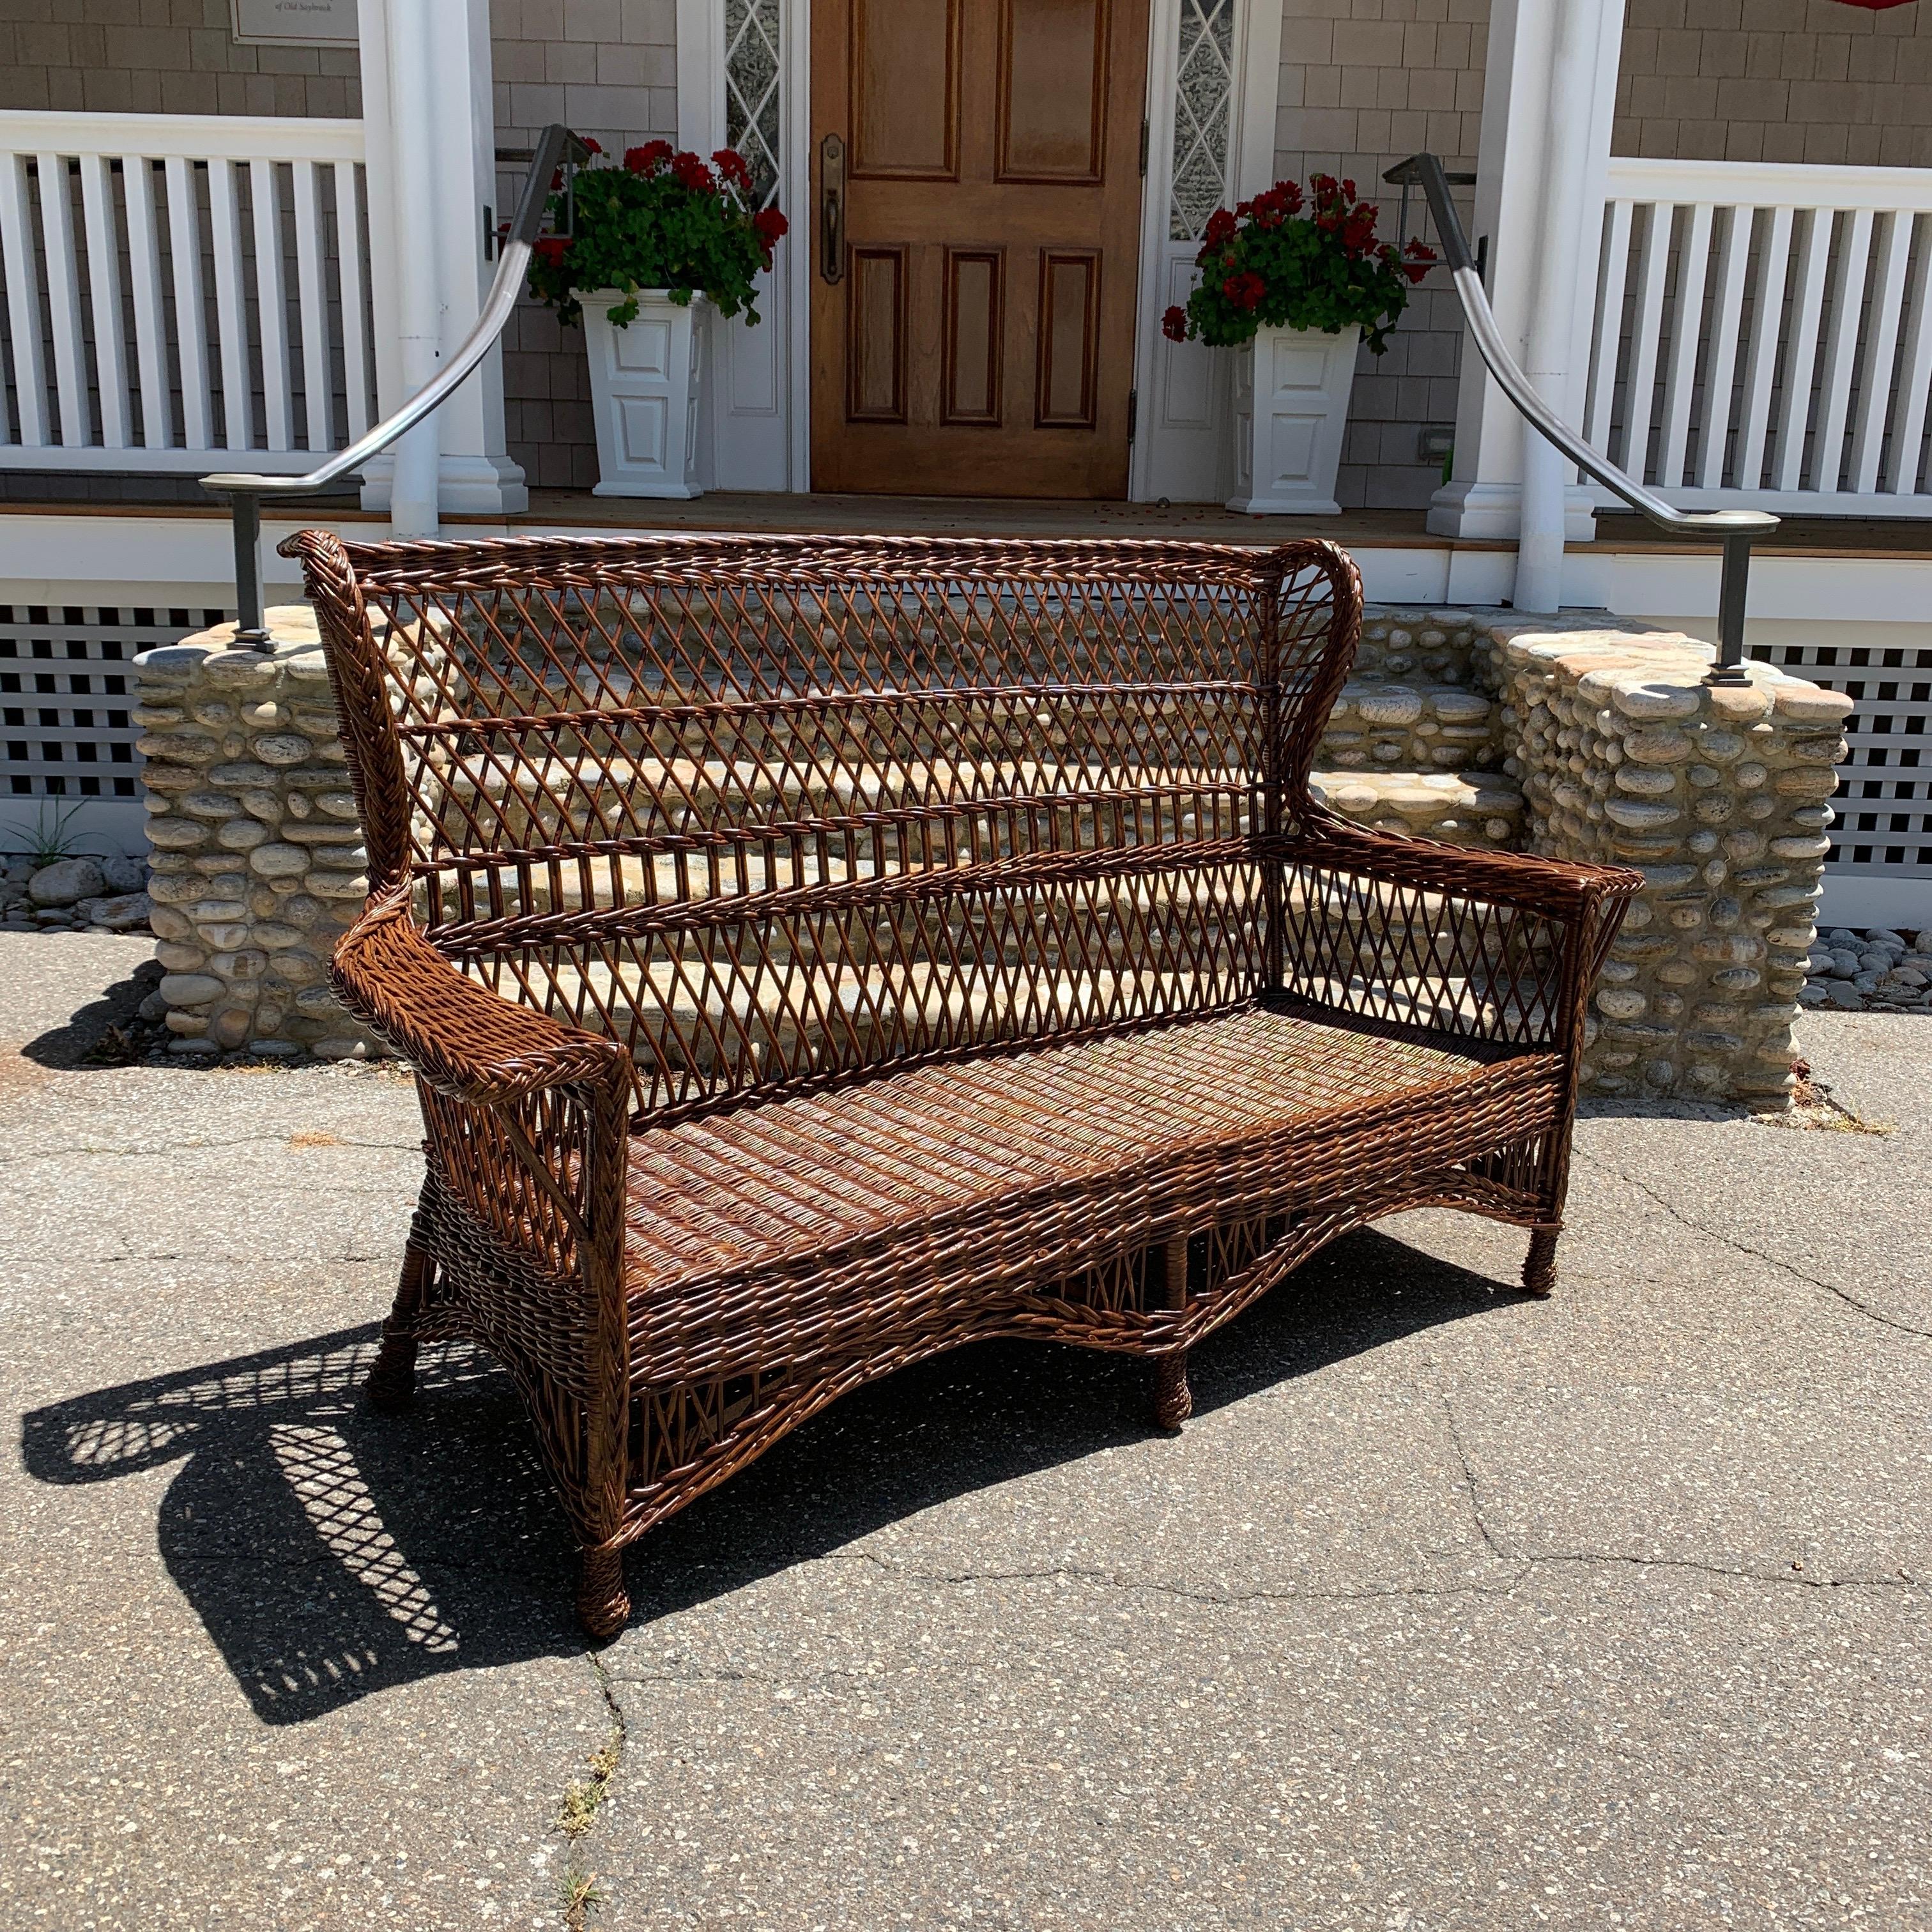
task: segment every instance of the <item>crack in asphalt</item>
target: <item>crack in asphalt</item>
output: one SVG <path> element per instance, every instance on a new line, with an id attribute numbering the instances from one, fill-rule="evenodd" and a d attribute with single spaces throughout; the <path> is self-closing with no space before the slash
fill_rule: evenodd
<path id="1" fill-rule="evenodd" d="M 1234 1592 L 1208 1592 L 1068 1565 L 1012 1570 L 938 1571 L 893 1564 L 867 1552 L 831 1552 L 808 1561 L 861 1564 L 890 1578 L 956 1586 L 1000 1582 L 1063 1581 L 1216 1608 L 1238 1609 L 1251 1604 L 1291 1604 L 1298 1602 L 1340 1604 L 1458 1598 L 1509 1598 L 1538 1569 L 1628 1568 L 1702 1575 L 1724 1581 L 1808 1589 L 1815 1592 L 1898 1590 L 1932 1594 L 1926 1580 L 1908 1575 L 1824 1576 L 1751 1570 L 1691 1558 L 1660 1558 L 1616 1552 L 1544 1552 L 1496 1559 L 1514 1573 L 1507 1581 L 1492 1583 L 1478 1580 L 1438 1585 L 1412 1584 L 1347 1588 L 1258 1588 Z M 746 1667 L 694 1666 L 681 1669 L 626 1669 L 620 1657 L 605 1673 L 613 1685 L 785 1684 L 797 1680 L 776 1672 Z M 831 1670 L 809 1673 L 820 1682 L 871 1681 L 866 1672 Z"/>
<path id="2" fill-rule="evenodd" d="M 1707 1236 L 1735 1252 L 1761 1260 L 1796 1280 L 1832 1294 L 1876 1324 L 1918 1339 L 1932 1340 L 1932 1330 L 1902 1322 L 1870 1306 L 1839 1285 L 1812 1275 L 1780 1258 L 1694 1218 L 1648 1183 L 1618 1168 L 1605 1169 L 1647 1196 L 1682 1226 Z"/>
<path id="3" fill-rule="evenodd" d="M 1120 1574 L 1067 1565 L 998 1570 L 929 1570 L 895 1563 L 867 1552 L 828 1552 L 809 1561 L 864 1563 L 886 1575 L 940 1584 L 1064 1580 L 1228 1608 L 1251 1602 L 1366 1601 L 1385 1598 L 1510 1594 L 1535 1568 L 1624 1566 L 1705 1574 L 1729 1580 L 1814 1589 L 1899 1588 L 1924 1592 L 1931 1587 L 1924 1580 L 1904 1574 L 1815 1576 L 1795 1571 L 1753 1570 L 1694 1558 L 1651 1557 L 1624 1552 L 1522 1552 L 1496 1556 L 1495 1562 L 1517 1573 L 1505 1584 L 1494 1585 L 1478 1580 L 1437 1585 L 1417 1583 L 1334 1589 L 1294 1587 L 1214 1592 L 1124 1576 Z"/>
<path id="4" fill-rule="evenodd" d="M 332 1135 L 328 1140 L 296 1147 L 291 1132 L 248 1134 L 229 1138 L 154 1142 L 134 1147 L 96 1147 L 83 1144 L 13 1153 L 0 1160 L 0 1170 L 32 1162 L 73 1160 L 82 1157 L 116 1160 L 147 1159 L 190 1151 L 220 1151 L 260 1144 L 272 1147 L 282 1152 L 320 1153 L 343 1148 L 420 1153 L 422 1144 L 420 1136 L 400 1142 L 358 1139 Z"/>
<path id="5" fill-rule="evenodd" d="M 1438 1388 L 1437 1393 L 1444 1412 L 1448 1432 L 1456 1453 L 1473 1522 L 1484 1543 L 1492 1556 L 1508 1561 L 1508 1556 L 1490 1529 L 1482 1510 L 1480 1490 L 1472 1465 L 1462 1436 L 1460 1424 L 1447 1391 Z"/>
<path id="6" fill-rule="evenodd" d="M 202 1248 L 192 1252 L 118 1252 L 105 1254 L 64 1253 L 58 1258 L 64 1264 L 91 1266 L 126 1262 L 233 1265 L 242 1264 L 264 1264 L 286 1268 L 305 1264 L 314 1265 L 356 1265 L 386 1262 L 395 1264 L 398 1251 L 386 1247 L 377 1252 L 328 1254 L 291 1256 L 285 1249 L 260 1252 L 218 1252 Z M 24 1266 L 48 1260 L 44 1250 L 25 1252 L 0 1250 L 0 1264 L 16 1264 Z"/>
<path id="7" fill-rule="evenodd" d="M 610 1722 L 604 1744 L 587 1761 L 588 1778 L 573 1780 L 567 1787 L 551 1824 L 566 1839 L 560 1887 L 566 1927 L 572 1932 L 586 1932 L 591 1913 L 610 1902 L 608 1894 L 598 1888 L 598 1875 L 585 1868 L 582 1853 L 610 1797 L 623 1762 L 628 1740 L 628 1724 L 611 1674 L 596 1652 L 582 1652 L 592 1671 Z"/>

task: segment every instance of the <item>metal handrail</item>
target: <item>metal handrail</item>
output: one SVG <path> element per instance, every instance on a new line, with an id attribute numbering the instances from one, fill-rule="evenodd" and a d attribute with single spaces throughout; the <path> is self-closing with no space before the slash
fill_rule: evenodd
<path id="1" fill-rule="evenodd" d="M 1715 536 L 1722 541 L 1722 571 L 1718 614 L 1718 654 L 1711 682 L 1742 683 L 1744 625 L 1750 549 L 1754 540 L 1778 528 L 1780 519 L 1769 512 L 1744 509 L 1690 513 L 1671 506 L 1586 443 L 1552 410 L 1512 357 L 1497 326 L 1473 252 L 1449 194 L 1448 180 L 1438 157 L 1426 152 L 1410 157 L 1384 173 L 1386 183 L 1422 189 L 1476 346 L 1499 386 L 1522 417 L 1572 463 L 1662 529 Z"/>
<path id="2" fill-rule="evenodd" d="M 273 645 L 263 622 L 259 551 L 261 498 L 311 494 L 367 463 L 436 410 L 481 362 L 501 333 L 520 293 L 558 168 L 587 158 L 588 149 L 566 127 L 553 123 L 538 137 L 516 208 L 503 238 L 496 273 L 474 326 L 438 373 L 392 413 L 355 442 L 305 474 L 294 476 L 219 472 L 200 478 L 202 488 L 231 502 L 238 614 L 235 647 L 268 650 Z"/>

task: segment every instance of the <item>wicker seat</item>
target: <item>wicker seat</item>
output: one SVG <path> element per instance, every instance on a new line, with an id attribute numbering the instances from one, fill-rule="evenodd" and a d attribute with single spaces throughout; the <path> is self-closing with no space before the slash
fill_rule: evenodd
<path id="1" fill-rule="evenodd" d="M 1061 1223 L 1052 1247 L 1035 1256 L 1042 1284 L 1065 1272 L 1069 1242 L 1104 1250 L 1118 1234 L 1117 1196 L 1159 1189 L 1162 1172 L 1182 1160 L 1216 1170 L 1215 1192 L 1224 1208 L 1238 1190 L 1277 1205 L 1294 1198 L 1298 1142 L 1346 1135 L 1379 1104 L 1400 1108 L 1431 1088 L 1471 1082 L 1549 1086 L 1547 1058 L 1480 1042 L 1434 1041 L 1368 1024 L 1340 1024 L 1255 1009 L 1192 1024 L 957 1066 L 944 1063 L 822 1096 L 777 1102 L 632 1138 L 628 1184 L 627 1275 L 640 1334 L 649 1333 L 648 1299 L 688 1282 L 698 1294 L 721 1276 L 752 1276 L 848 1244 L 919 1238 L 940 1218 L 964 1227 L 995 1205 L 1015 1214 L 1023 1197 L 1036 1195 Z M 1090 1226 L 1065 1226 L 1066 1191 L 1078 1187 L 1092 1203 Z M 1138 1234 L 1147 1216 L 1143 1198 L 1126 1224 Z"/>
<path id="2" fill-rule="evenodd" d="M 1264 552 L 1176 544 L 742 538 L 351 547 L 309 532 L 293 539 L 321 620 L 370 854 L 370 906 L 336 954 L 338 991 L 416 1066 L 426 1123 L 427 1180 L 370 1393 L 381 1406 L 408 1400 L 420 1341 L 465 1336 L 490 1348 L 517 1378 L 584 1555 L 579 1612 L 601 1634 L 628 1616 L 618 1552 L 844 1391 L 923 1356 L 988 1335 L 1052 1338 L 1150 1357 L 1157 1424 L 1185 1418 L 1188 1350 L 1337 1234 L 1408 1206 L 1448 1202 L 1531 1228 L 1526 1288 L 1550 1289 L 1587 994 L 1637 876 L 1365 832 L 1310 800 L 1312 748 L 1354 653 L 1360 586 L 1345 554 L 1320 542 Z"/>

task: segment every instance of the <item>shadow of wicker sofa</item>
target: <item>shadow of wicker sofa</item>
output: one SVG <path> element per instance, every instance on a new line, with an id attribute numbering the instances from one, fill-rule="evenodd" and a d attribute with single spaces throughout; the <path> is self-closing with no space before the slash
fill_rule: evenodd
<path id="1" fill-rule="evenodd" d="M 1310 541 L 1269 551 L 1172 542 L 711 538 L 352 545 L 311 531 L 290 539 L 320 616 L 370 851 L 370 901 L 334 962 L 342 998 L 415 1066 L 427 1130 L 428 1173 L 370 1397 L 406 1402 L 421 1340 L 472 1337 L 515 1377 L 583 1551 L 579 1615 L 600 1636 L 628 1617 L 619 1552 L 839 1395 L 900 1366 L 981 1336 L 1036 1336 L 1149 1357 L 1157 1424 L 1183 1420 L 1188 1350 L 1339 1234 L 1402 1208 L 1446 1202 L 1532 1228 L 1526 1288 L 1551 1288 L 1588 994 L 1638 875 L 1430 844 L 1359 828 L 1310 802 L 1309 766 L 1358 639 L 1360 581 L 1342 550 Z"/>

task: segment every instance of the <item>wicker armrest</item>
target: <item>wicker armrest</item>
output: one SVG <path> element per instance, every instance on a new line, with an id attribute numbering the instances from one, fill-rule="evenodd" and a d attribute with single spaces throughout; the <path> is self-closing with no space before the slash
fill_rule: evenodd
<path id="1" fill-rule="evenodd" d="M 1586 1000 L 1642 876 L 1635 871 L 1473 848 L 1363 828 L 1318 809 L 1307 814 L 1300 835 L 1268 842 L 1267 848 L 1288 874 L 1300 877 L 1285 898 L 1280 982 L 1286 993 L 1349 1011 L 1471 1036 L 1572 1049 L 1580 1042 Z"/>
<path id="2" fill-rule="evenodd" d="M 547 1016 L 511 1002 L 464 976 L 451 966 L 413 922 L 406 888 L 374 903 L 338 944 L 332 964 L 331 981 L 346 1007 L 396 1048 L 432 1088 L 457 1100 L 496 1106 L 555 1087 L 620 1084 L 628 1078 L 626 1055 L 611 1040 L 563 1026 Z"/>
<path id="3" fill-rule="evenodd" d="M 1642 874 L 1632 868 L 1555 860 L 1530 854 L 1495 850 L 1372 830 L 1318 808 L 1305 814 L 1302 836 L 1284 838 L 1274 844 L 1274 856 L 1285 862 L 1361 873 L 1388 884 L 1444 892 L 1492 904 L 1510 907 L 1569 923 L 1606 903 L 1619 905 L 1642 886 Z"/>

